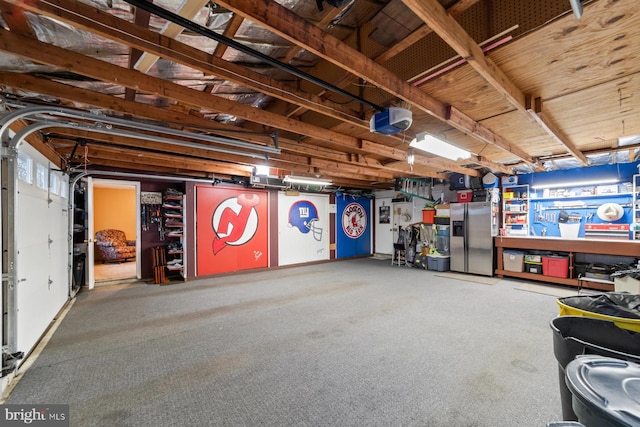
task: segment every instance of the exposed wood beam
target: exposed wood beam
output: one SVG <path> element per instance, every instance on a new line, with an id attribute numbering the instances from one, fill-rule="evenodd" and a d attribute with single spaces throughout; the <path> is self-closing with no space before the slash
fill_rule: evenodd
<path id="1" fill-rule="evenodd" d="M 359 139 L 322 128 L 290 119 L 249 106 L 237 103 L 218 96 L 203 93 L 192 89 L 99 60 L 0 29 L 0 49 L 33 60 L 38 60 L 43 63 L 82 75 L 122 86 L 135 88 L 140 91 L 181 102 L 197 107 L 202 107 L 232 115 L 273 128 L 277 128 L 326 141 L 342 144 L 346 146 L 357 147 L 359 143 Z"/>
<path id="2" fill-rule="evenodd" d="M 240 26 L 244 20 L 244 17 L 234 14 L 223 32 L 223 35 L 228 38 L 233 38 Z M 222 58 L 228 48 L 229 47 L 222 43 L 218 43 L 212 55 L 218 58 Z"/>
<path id="3" fill-rule="evenodd" d="M 239 129 L 234 126 L 221 123 L 217 123 L 195 116 L 122 99 L 117 97 L 66 85 L 46 79 L 32 76 L 27 74 L 9 73 L 0 73 L 0 84 L 15 87 L 28 87 L 35 92 L 65 100 L 74 100 L 81 103 L 143 118 L 155 120 L 167 123 L 180 123 L 184 126 L 209 129 L 213 127 L 215 131 L 223 135 L 237 137 Z M 286 157 L 286 153 L 279 154 L 276 160 L 273 156 L 271 161 L 282 159 L 292 162 L 306 163 L 311 156 L 335 161 L 388 170 L 403 174 L 403 170 L 386 167 L 375 161 L 353 160 L 348 153 L 340 152 L 316 145 L 310 145 L 280 137 L 279 142 L 283 151 L 302 154 L 305 158 Z M 263 143 L 267 142 L 266 138 L 257 135 L 247 134 L 241 137 L 254 143 Z M 371 149 L 380 148 L 375 152 L 383 152 L 385 146 L 366 141 L 366 146 Z M 217 158 L 236 162 L 239 158 L 226 154 L 219 154 Z M 375 154 L 359 149 L 353 149 L 353 153 Z M 244 159 L 245 162 L 255 163 L 255 159 Z"/>
<path id="4" fill-rule="evenodd" d="M 513 174 L 513 170 L 509 167 L 502 165 L 496 169 L 496 163 L 487 160 L 484 156 L 474 155 L 469 160 L 469 161 L 485 167 L 490 169 L 495 172 L 501 172 L 507 174 Z"/>
<path id="5" fill-rule="evenodd" d="M 207 4 L 209 0 L 188 0 L 181 4 L 175 13 L 182 17 L 192 20 L 203 7 Z M 156 55 L 146 52 L 144 52 L 137 61 L 133 68 L 145 73 L 155 64 L 160 57 Z M 165 26 L 160 31 L 160 33 L 167 37 L 174 39 L 183 32 L 184 28 L 172 22 L 167 22 Z"/>
<path id="6" fill-rule="evenodd" d="M 526 114 L 525 101 L 525 96 L 490 58 L 485 55 L 481 47 L 473 40 L 453 17 L 449 15 L 437 0 L 402 0 L 407 6 L 464 59 L 490 84 L 497 90 L 513 105 L 522 112 Z"/>
<path id="7" fill-rule="evenodd" d="M 552 137 L 561 145 L 565 147 L 568 152 L 582 163 L 583 166 L 588 166 L 589 162 L 585 155 L 571 142 L 562 133 L 552 120 L 542 112 L 542 102 L 540 98 L 536 98 L 532 103 L 530 96 L 526 100 L 527 111 L 536 122 Z"/>
<path id="8" fill-rule="evenodd" d="M 527 97 L 520 90 L 489 57 L 485 55 L 481 47 L 473 40 L 453 17 L 447 13 L 437 0 L 401 0 L 410 8 L 451 47 L 495 89 L 518 110 L 536 123 L 555 140 L 566 148 L 584 164 L 587 165 L 586 158 L 573 145 L 556 132 L 557 128 L 550 122 L 543 119 L 537 112 L 533 113 L 528 107 Z"/>
<path id="9" fill-rule="evenodd" d="M 224 98 L 198 91 L 115 65 L 15 34 L 5 30 L 0 30 L 0 49 L 5 51 L 79 74 L 157 95 L 197 107 L 205 107 L 215 111 L 220 111 L 258 123 L 269 128 L 276 128 L 311 137 L 341 147 L 360 149 L 360 139 L 301 122 L 231 101 Z"/>
<path id="10" fill-rule="evenodd" d="M 97 131 L 89 131 L 84 129 L 51 127 L 47 129 L 47 135 L 54 139 L 67 138 L 74 140 L 78 140 L 82 139 L 99 141 L 116 146 L 129 147 L 129 148 L 169 152 L 177 156 L 187 156 L 227 167 L 231 164 L 238 164 L 238 168 L 245 170 L 251 169 L 253 165 L 247 165 L 246 159 L 241 156 L 223 153 L 213 152 L 204 148 L 196 148 L 177 145 L 173 145 L 151 141 L 130 137 L 125 137 Z"/>
<path id="11" fill-rule="evenodd" d="M 144 10 L 138 8 L 135 10 L 134 21 L 134 25 L 145 28 L 149 26 L 150 19 L 151 17 L 150 13 Z M 135 68 L 135 64 L 144 53 L 144 52 L 134 47 L 130 47 L 129 64 L 129 68 Z M 124 98 L 130 101 L 134 101 L 136 96 L 136 90 L 131 88 L 125 88 L 125 93 Z"/>
<path id="12" fill-rule="evenodd" d="M 12 31 L 32 37 L 36 36 L 24 13 L 24 9 L 18 6 L 5 3 L 0 3 L 0 12 L 2 13 L 2 17 L 9 28 Z"/>
<path id="13" fill-rule="evenodd" d="M 243 157 L 221 153 L 217 153 L 204 149 L 171 145 L 133 138 L 117 136 L 108 133 L 94 132 L 81 129 L 57 128 L 48 128 L 48 135 L 51 140 L 64 142 L 65 139 L 95 141 L 107 144 L 113 149 L 118 148 L 122 149 L 141 150 L 140 153 L 132 156 L 138 156 L 140 160 L 145 160 L 160 151 L 169 151 L 173 157 L 172 164 L 179 165 L 183 168 L 196 170 L 204 164 L 208 165 L 204 170 L 209 172 L 238 174 L 251 172 L 253 165 L 241 165 L 244 161 Z M 272 167 L 306 173 L 311 172 L 311 167 L 320 166 L 350 174 L 351 178 L 385 180 L 393 181 L 394 177 L 392 173 L 386 172 L 347 162 L 334 162 L 318 159 L 314 160 L 306 157 L 287 154 L 282 154 L 276 159 L 265 161 Z M 233 163 L 241 163 L 237 166 L 233 166 Z M 332 175 L 331 170 L 328 175 Z"/>
<path id="14" fill-rule="evenodd" d="M 273 32 L 303 47 L 313 53 L 339 67 L 359 76 L 395 96 L 414 105 L 429 114 L 484 142 L 488 142 L 502 148 L 508 146 L 514 149 L 510 152 L 528 163 L 534 163 L 529 155 L 524 152 L 461 112 L 457 111 L 458 120 L 450 120 L 447 106 L 426 93 L 403 80 L 366 56 L 304 20 L 278 3 L 265 0 L 219 0 L 217 3 L 263 26 Z M 487 133 L 492 136 L 487 138 Z"/>
<path id="15" fill-rule="evenodd" d="M 16 4 L 31 12 L 41 14 L 143 51 L 149 52 L 203 72 L 207 75 L 214 75 L 296 105 L 303 105 L 312 110 L 339 120 L 349 122 L 367 130 L 368 122 L 357 117 L 353 111 L 347 107 L 311 94 L 297 90 L 292 86 L 255 72 L 233 63 L 225 61 L 212 55 L 118 18 L 98 9 L 74 0 L 48 0 L 47 2 L 36 0 L 24 3 L 19 0 L 6 0 L 12 4 Z"/>
<path id="16" fill-rule="evenodd" d="M 329 23 L 335 19 L 343 11 L 339 8 L 330 8 L 324 15 L 321 20 L 316 23 L 317 28 L 326 28 Z M 282 62 L 289 63 L 302 49 L 300 46 L 296 45 L 291 48 L 288 51 L 282 59 Z"/>
<path id="17" fill-rule="evenodd" d="M 173 168 L 181 170 L 187 170 L 233 174 L 243 176 L 250 176 L 251 172 L 251 168 L 243 168 L 238 166 L 218 164 L 210 161 L 183 157 L 170 154 L 155 153 L 129 147 L 121 147 L 107 146 L 88 143 L 89 150 L 88 157 L 91 162 L 93 156 L 103 159 L 114 160 L 124 160 L 130 163 L 140 162 L 148 165 L 159 166 L 165 166 L 169 165 Z"/>
<path id="18" fill-rule="evenodd" d="M 423 25 L 404 39 L 400 41 L 380 55 L 375 58 L 376 63 L 383 63 L 405 50 L 410 46 L 434 31 L 428 25 Z M 458 0 L 454 5 L 447 9 L 447 13 L 453 17 L 459 16 L 461 14 L 472 6 L 479 2 L 481 0 Z"/>

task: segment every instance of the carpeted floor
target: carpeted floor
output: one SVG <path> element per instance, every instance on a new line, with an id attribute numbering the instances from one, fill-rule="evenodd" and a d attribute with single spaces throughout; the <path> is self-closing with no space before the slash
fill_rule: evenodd
<path id="1" fill-rule="evenodd" d="M 556 297 L 518 290 L 504 280 L 490 287 L 440 276 L 433 272 L 389 265 L 389 261 L 369 258 L 191 281 L 175 286 L 139 285 L 108 286 L 81 293 L 46 347 L 9 396 L 7 403 L 69 403 L 72 426 L 474 426 L 542 426 L 561 419 L 557 370 L 549 321 L 557 315 Z"/>
<path id="2" fill-rule="evenodd" d="M 460 280 L 468 282 L 478 283 L 490 285 L 494 285 L 498 283 L 502 279 L 495 277 L 482 276 L 476 275 L 463 273 L 445 272 L 436 273 L 436 276 L 441 277 Z"/>

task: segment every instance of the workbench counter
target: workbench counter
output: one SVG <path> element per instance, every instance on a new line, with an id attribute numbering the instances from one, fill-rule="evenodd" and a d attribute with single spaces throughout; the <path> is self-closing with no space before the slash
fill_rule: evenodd
<path id="1" fill-rule="evenodd" d="M 640 241 L 592 239 L 569 239 L 557 237 L 518 237 L 496 236 L 493 241 L 497 251 L 497 263 L 496 276 L 501 277 L 506 276 L 515 277 L 579 287 L 583 287 L 608 291 L 613 291 L 613 285 L 608 283 L 579 280 L 574 274 L 573 264 L 576 253 L 599 254 L 622 256 L 640 258 Z M 569 256 L 569 278 L 563 278 L 547 276 L 525 272 L 504 271 L 503 254 L 504 249 L 516 249 L 524 251 L 531 250 L 539 251 L 566 252 Z"/>

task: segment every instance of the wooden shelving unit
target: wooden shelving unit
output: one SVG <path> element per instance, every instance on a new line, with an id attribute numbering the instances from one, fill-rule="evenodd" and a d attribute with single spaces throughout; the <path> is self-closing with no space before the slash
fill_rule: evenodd
<path id="1" fill-rule="evenodd" d="M 524 185 L 513 185 L 503 187 L 502 194 L 502 225 L 507 236 L 529 236 L 529 185 Z"/>
<path id="2" fill-rule="evenodd" d="M 578 239 L 566 239 L 551 237 L 536 238 L 532 237 L 514 237 L 496 236 L 493 241 L 497 251 L 497 268 L 495 273 L 498 277 L 509 276 L 564 285 L 608 291 L 614 291 L 614 283 L 603 281 L 595 281 L 591 279 L 582 280 L 575 277 L 573 265 L 576 253 L 595 254 L 601 254 L 634 257 L 640 257 L 640 246 L 637 241 L 594 240 Z M 503 259 L 503 249 L 533 250 L 557 252 L 564 252 L 569 254 L 569 278 L 562 278 L 524 272 L 517 272 L 504 270 Z"/>
<path id="3" fill-rule="evenodd" d="M 162 208 L 165 233 L 165 237 L 169 239 L 170 243 L 166 247 L 166 258 L 165 267 L 167 277 L 175 277 L 186 281 L 185 266 L 184 237 L 185 228 L 184 215 L 184 195 L 176 192 L 173 192 L 164 194 Z"/>

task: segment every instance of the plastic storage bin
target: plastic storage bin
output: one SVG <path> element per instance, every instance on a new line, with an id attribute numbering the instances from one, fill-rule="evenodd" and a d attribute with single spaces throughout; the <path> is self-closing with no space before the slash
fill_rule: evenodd
<path id="1" fill-rule="evenodd" d="M 565 375 L 565 368 L 577 355 L 590 354 L 605 356 L 640 363 L 640 333 L 619 328 L 611 321 L 591 317 L 573 316 L 561 316 L 551 320 L 550 324 L 553 334 L 553 351 L 558 364 L 559 385 L 563 419 L 569 421 L 577 421 L 578 419 L 572 408 L 572 395 L 566 384 Z"/>
<path id="2" fill-rule="evenodd" d="M 532 262 L 527 262 L 525 259 L 524 264 L 524 271 L 529 273 L 536 274 L 542 274 L 542 263 Z"/>
<path id="3" fill-rule="evenodd" d="M 587 426 L 615 427 L 640 426 L 640 406 L 638 402 L 639 392 L 636 385 L 640 383 L 640 365 L 632 362 L 595 355 L 578 357 L 566 366 L 566 382 L 572 394 L 572 405 L 579 421 Z"/>
<path id="4" fill-rule="evenodd" d="M 631 330 L 636 332 L 640 332 L 640 295 L 631 294 L 624 292 L 609 292 L 593 295 L 577 296 L 558 298 L 557 303 L 560 308 L 560 315 L 586 316 L 606 320 L 612 321 L 620 328 Z"/>
<path id="5" fill-rule="evenodd" d="M 443 271 L 450 271 L 450 256 L 437 256 L 429 255 L 427 258 L 427 266 L 428 270 L 438 271 L 442 272 Z"/>
<path id="6" fill-rule="evenodd" d="M 460 204 L 461 203 L 471 202 L 473 197 L 473 190 L 461 190 L 457 192 L 457 200 Z"/>
<path id="7" fill-rule="evenodd" d="M 434 222 L 436 210 L 434 209 L 423 209 L 422 212 L 422 223 L 433 224 Z"/>
<path id="8" fill-rule="evenodd" d="M 504 270 L 518 272 L 523 272 L 524 266 L 523 262 L 524 258 L 524 253 L 519 251 L 503 250 L 503 264 Z"/>
<path id="9" fill-rule="evenodd" d="M 567 278 L 569 274 L 569 258 L 564 256 L 553 255 L 549 256 L 542 256 L 542 270 L 544 275 L 549 276 L 563 278 Z"/>

